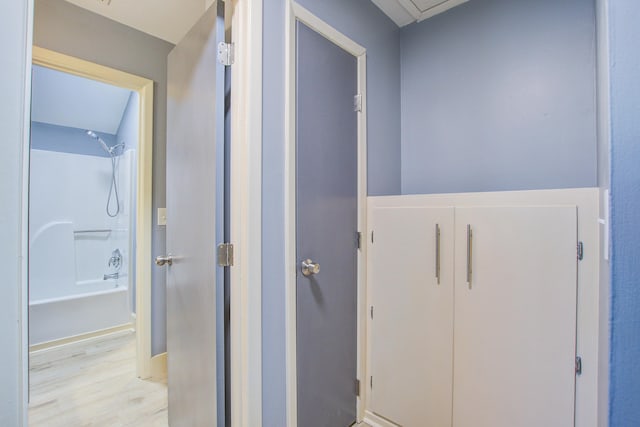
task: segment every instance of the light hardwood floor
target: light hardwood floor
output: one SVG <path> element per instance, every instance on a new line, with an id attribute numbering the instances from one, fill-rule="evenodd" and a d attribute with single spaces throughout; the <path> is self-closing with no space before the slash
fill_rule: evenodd
<path id="1" fill-rule="evenodd" d="M 165 382 L 144 381 L 137 378 L 135 372 L 135 336 L 133 332 L 127 331 L 104 337 L 31 353 L 29 425 L 33 427 L 167 427 L 167 390 Z"/>
<path id="2" fill-rule="evenodd" d="M 30 388 L 29 427 L 167 427 L 167 393 L 166 382 L 142 381 L 135 376 L 135 336 L 133 332 L 127 331 L 32 353 L 30 363 Z M 370 427 L 363 423 L 356 427 Z"/>

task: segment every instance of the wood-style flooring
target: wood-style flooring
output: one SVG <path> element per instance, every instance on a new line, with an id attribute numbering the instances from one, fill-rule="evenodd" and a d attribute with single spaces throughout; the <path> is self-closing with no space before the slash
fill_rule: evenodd
<path id="1" fill-rule="evenodd" d="M 143 381 L 137 378 L 135 371 L 135 334 L 129 330 L 107 336 L 31 353 L 30 364 L 30 390 L 29 427 L 168 427 L 167 416 L 167 391 L 166 382 Z M 369 427 L 363 423 L 357 427 Z"/>
<path id="2" fill-rule="evenodd" d="M 135 335 L 131 330 L 106 336 L 32 353 L 30 363 L 30 388 L 29 427 L 167 427 L 167 383 L 140 380 L 135 375 Z"/>

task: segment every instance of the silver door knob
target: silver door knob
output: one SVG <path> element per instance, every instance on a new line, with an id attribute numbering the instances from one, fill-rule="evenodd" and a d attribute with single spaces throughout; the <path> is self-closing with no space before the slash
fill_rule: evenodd
<path id="1" fill-rule="evenodd" d="M 160 266 L 164 266 L 166 264 L 170 266 L 171 266 L 173 262 L 173 258 L 171 254 L 164 256 L 156 256 L 155 261 L 156 265 Z"/>
<path id="2" fill-rule="evenodd" d="M 320 266 L 318 263 L 314 263 L 312 260 L 308 259 L 301 262 L 301 271 L 304 276 L 310 276 L 316 274 L 318 274 L 320 270 Z"/>

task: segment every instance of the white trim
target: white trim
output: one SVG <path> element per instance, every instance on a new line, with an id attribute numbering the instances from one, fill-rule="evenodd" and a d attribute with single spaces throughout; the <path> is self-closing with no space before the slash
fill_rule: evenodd
<path id="1" fill-rule="evenodd" d="M 460 5 L 468 1 L 469 0 L 450 0 L 433 7 L 421 13 L 416 22 L 420 22 Z"/>
<path id="2" fill-rule="evenodd" d="M 366 232 L 368 227 L 367 216 L 367 202 L 368 188 L 367 179 L 368 175 L 367 160 L 367 102 L 366 79 L 367 73 L 365 52 L 358 59 L 358 89 L 362 96 L 362 112 L 358 116 L 358 226 L 358 230 L 362 233 L 360 249 L 358 258 L 357 309 L 357 375 L 361 382 L 366 384 L 366 377 L 367 319 L 367 256 L 368 246 L 366 242 Z M 362 421 L 364 417 L 365 405 L 368 394 L 365 387 L 361 386 L 360 395 L 357 401 L 357 420 Z"/>
<path id="3" fill-rule="evenodd" d="M 134 332 L 134 327 L 133 323 L 128 323 L 126 324 L 120 325 L 93 332 L 85 333 L 69 337 L 53 340 L 30 346 L 29 351 L 30 354 L 48 350 L 54 348 L 79 342 L 104 337 L 104 336 L 116 334 L 123 331 Z"/>
<path id="4" fill-rule="evenodd" d="M 372 412 L 367 410 L 365 413 L 364 422 L 373 427 L 398 427 L 397 425 L 376 414 Z"/>
<path id="5" fill-rule="evenodd" d="M 296 159 L 296 141 L 296 64 L 296 22 L 300 21 L 357 58 L 358 68 L 358 91 L 362 96 L 362 111 L 358 117 L 358 226 L 364 237 L 366 232 L 367 158 L 367 105 L 366 82 L 366 49 L 353 41 L 293 1 L 289 1 L 289 5 L 286 10 L 285 98 L 285 284 L 286 384 L 286 427 L 297 427 L 297 375 L 296 334 L 296 230 L 295 226 L 296 210 Z M 362 249 L 358 254 L 357 350 L 357 375 L 363 382 L 366 369 L 365 349 L 366 341 L 366 246 L 363 241 Z M 357 421 L 361 422 L 364 417 L 366 387 L 362 386 L 361 396 L 357 401 Z"/>
<path id="6" fill-rule="evenodd" d="M 23 109 L 23 128 L 21 177 L 22 183 L 20 214 L 21 226 L 20 263 L 19 267 L 20 275 L 18 284 L 20 288 L 19 326 L 21 330 L 21 341 L 18 349 L 22 365 L 20 369 L 20 382 L 18 386 L 19 410 L 21 417 L 18 421 L 21 426 L 28 427 L 29 376 L 28 367 L 29 369 L 28 306 L 28 264 L 29 200 L 28 196 L 29 192 L 30 137 L 31 117 L 31 95 L 32 53 L 34 0 L 26 0 L 24 4 L 26 31 L 24 39 L 24 48 L 25 52 L 24 61 L 24 79 L 21 83 L 24 88 Z"/>
<path id="7" fill-rule="evenodd" d="M 406 12 L 415 19 L 409 23 L 399 24 L 399 26 L 403 26 L 413 22 L 420 22 L 467 2 L 469 0 L 448 0 L 424 10 L 420 10 L 412 0 L 395 0 Z"/>
<path id="8" fill-rule="evenodd" d="M 309 11 L 292 0 L 291 7 L 295 20 L 300 21 L 329 40 L 354 56 L 358 57 L 366 53 L 366 49 L 353 41 L 349 38 L 331 26 L 314 15 Z"/>
<path id="9" fill-rule="evenodd" d="M 151 377 L 151 269 L 152 249 L 151 245 L 153 217 L 152 196 L 153 144 L 153 100 L 154 96 L 153 81 L 142 77 L 49 50 L 33 46 L 33 63 L 67 73 L 98 81 L 137 92 L 139 96 L 139 133 L 137 151 L 137 162 L 136 193 L 137 197 L 136 218 L 136 317 L 137 375 L 142 379 Z M 26 210 L 26 220 L 28 225 L 28 210 Z M 28 140 L 25 147 L 28 152 Z M 28 283 L 23 284 L 28 290 Z M 27 166 L 26 174 L 30 172 Z M 28 195 L 28 189 L 23 191 Z"/>
<path id="10" fill-rule="evenodd" d="M 411 0 L 397 0 L 405 10 L 417 20 L 421 17 L 422 13 L 417 7 Z"/>
<path id="11" fill-rule="evenodd" d="M 262 221 L 262 0 L 252 0 L 246 1 L 234 0 L 227 3 L 226 19 L 231 18 L 232 40 L 236 48 L 235 63 L 231 67 L 233 89 L 231 95 L 231 137 L 230 192 L 231 242 L 235 244 L 235 265 L 231 270 L 230 322 L 231 350 L 231 417 L 234 427 L 260 427 L 262 423 L 262 293 L 261 289 L 262 263 L 261 225 Z"/>
<path id="12" fill-rule="evenodd" d="M 286 42 L 285 49 L 285 156 L 284 167 L 285 187 L 284 191 L 285 203 L 284 221 L 285 225 L 285 346 L 285 359 L 286 415 L 286 427 L 297 427 L 297 387 L 296 326 L 296 264 L 295 241 L 295 173 L 296 97 L 296 69 L 295 65 L 296 49 L 296 39 L 295 35 L 296 19 L 293 2 L 288 2 L 285 14 L 285 38 Z"/>

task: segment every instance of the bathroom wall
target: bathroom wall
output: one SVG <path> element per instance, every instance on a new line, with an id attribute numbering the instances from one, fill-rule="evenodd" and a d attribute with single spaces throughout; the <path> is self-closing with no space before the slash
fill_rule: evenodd
<path id="1" fill-rule="evenodd" d="M 402 192 L 406 194 L 595 187 L 598 183 L 596 116 L 596 69 L 595 2 L 591 0 L 473 0 L 433 18 L 403 28 L 401 38 L 402 93 Z"/>
<path id="2" fill-rule="evenodd" d="M 136 188 L 137 166 L 137 149 L 139 134 L 139 94 L 132 92 L 124 112 L 122 118 L 116 137 L 118 143 L 124 143 L 127 156 L 128 173 L 125 175 L 130 181 L 128 198 L 125 202 L 130 209 L 129 216 L 130 243 L 128 247 L 129 269 L 129 282 L 132 312 L 135 312 L 136 285 L 136 255 L 135 251 L 136 245 L 136 199 L 137 195 Z M 124 168 L 120 168 L 121 174 L 125 174 Z"/>
<path id="3" fill-rule="evenodd" d="M 106 206 L 112 175 L 110 158 L 32 149 L 31 153 L 30 178 L 30 301 L 61 298 L 103 290 L 113 287 L 113 283 L 103 281 L 103 275 L 113 273 L 117 270 L 107 265 L 113 251 L 118 248 L 123 255 L 123 264 L 119 272 L 122 277 L 115 283 L 126 288 L 128 284 L 128 270 L 130 263 L 129 235 L 130 231 L 130 201 L 132 150 L 117 158 L 117 178 L 121 210 L 117 217 L 111 218 L 106 213 Z M 46 139 L 46 135 L 37 134 L 33 135 L 33 140 Z M 111 209 L 115 210 L 115 199 L 112 199 Z"/>
<path id="4" fill-rule="evenodd" d="M 139 133 L 138 121 L 140 104 L 139 106 L 139 94 L 132 92 L 122 116 L 121 122 L 116 134 L 118 143 L 125 143 L 125 150 L 132 149 L 137 149 Z"/>
<path id="5" fill-rule="evenodd" d="M 35 5 L 34 30 L 34 44 L 39 46 L 154 80 L 153 173 L 153 222 L 152 253 L 156 255 L 165 253 L 165 227 L 157 225 L 157 208 L 166 206 L 165 181 L 166 111 L 166 65 L 167 55 L 173 47 L 171 44 L 73 5 L 63 0 L 36 0 Z M 166 271 L 152 266 L 152 354 L 156 355 L 166 351 Z"/>

